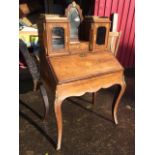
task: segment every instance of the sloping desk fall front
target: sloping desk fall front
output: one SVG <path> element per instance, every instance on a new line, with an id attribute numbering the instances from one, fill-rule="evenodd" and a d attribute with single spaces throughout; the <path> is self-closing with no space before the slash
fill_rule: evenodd
<path id="1" fill-rule="evenodd" d="M 122 67 L 112 53 L 108 51 L 105 51 L 101 52 L 90 52 L 83 54 L 70 55 L 58 57 L 46 57 L 47 61 L 43 61 L 48 63 L 44 64 L 46 65 L 47 70 L 42 69 L 43 75 L 47 82 L 48 80 L 51 85 L 51 89 L 55 90 L 50 92 L 54 92 L 55 99 L 54 104 L 55 113 L 57 122 L 58 132 L 57 150 L 61 149 L 62 133 L 62 117 L 61 106 L 63 102 L 67 97 L 76 96 L 80 96 L 86 93 L 87 92 L 95 92 L 102 88 L 107 88 L 115 84 L 120 85 L 120 89 L 121 88 L 114 105 L 113 114 L 114 120 L 116 124 L 118 123 L 117 118 L 117 110 L 119 102 L 124 92 L 126 85 L 124 79 L 123 67 Z"/>

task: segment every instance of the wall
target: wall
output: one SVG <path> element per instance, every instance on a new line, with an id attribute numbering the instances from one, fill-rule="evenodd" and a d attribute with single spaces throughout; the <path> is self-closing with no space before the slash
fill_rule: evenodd
<path id="1" fill-rule="evenodd" d="M 109 16 L 113 13 L 118 13 L 119 18 L 118 23 L 118 31 L 122 31 L 122 35 L 120 41 L 120 45 L 118 51 L 117 57 L 121 63 L 124 67 L 129 68 L 134 67 L 135 61 L 135 4 L 134 0 L 95 0 L 94 16 L 95 15 L 100 16 L 104 16 L 111 17 Z"/>

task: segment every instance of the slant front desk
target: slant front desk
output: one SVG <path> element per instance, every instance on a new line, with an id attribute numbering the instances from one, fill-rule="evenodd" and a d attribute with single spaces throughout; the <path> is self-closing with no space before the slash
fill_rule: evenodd
<path id="1" fill-rule="evenodd" d="M 56 118 L 58 130 L 57 150 L 61 149 L 62 135 L 62 115 L 61 106 L 64 100 L 69 97 L 74 96 L 80 96 L 88 92 L 93 93 L 93 94 L 102 88 L 107 88 L 111 86 L 116 84 L 120 86 L 120 90 L 117 97 L 115 101 L 113 112 L 114 121 L 117 125 L 118 122 L 117 117 L 117 111 L 120 100 L 125 90 L 126 85 L 124 79 L 123 68 L 112 53 L 107 49 L 107 44 L 108 36 L 110 28 L 110 20 L 107 18 L 103 18 L 95 17 L 91 16 L 83 18 L 82 13 L 78 5 L 73 2 L 66 10 L 66 16 L 62 17 L 49 15 L 44 15 L 40 29 L 40 36 L 42 44 L 41 61 L 40 70 L 41 68 L 41 76 L 44 81 L 51 91 L 55 97 L 54 103 L 52 103 L 54 107 L 55 111 Z"/>

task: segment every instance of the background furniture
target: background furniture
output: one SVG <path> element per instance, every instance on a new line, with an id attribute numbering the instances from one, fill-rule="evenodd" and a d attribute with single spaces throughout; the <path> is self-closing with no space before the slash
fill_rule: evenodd
<path id="1" fill-rule="evenodd" d="M 43 85 L 42 81 L 40 79 L 40 73 L 38 69 L 37 65 L 31 54 L 30 54 L 28 49 L 25 43 L 22 39 L 19 39 L 19 48 L 25 60 L 29 70 L 32 77 L 33 83 L 33 91 L 36 91 L 38 87 L 40 90 L 42 98 L 43 96 L 44 106 L 45 110 L 43 120 L 47 119 L 47 118 L 49 111 L 49 103 L 46 90 Z"/>
<path id="2" fill-rule="evenodd" d="M 121 33 L 122 32 L 109 32 L 108 43 L 108 50 L 110 50 L 116 57 L 118 49 L 120 41 Z"/>

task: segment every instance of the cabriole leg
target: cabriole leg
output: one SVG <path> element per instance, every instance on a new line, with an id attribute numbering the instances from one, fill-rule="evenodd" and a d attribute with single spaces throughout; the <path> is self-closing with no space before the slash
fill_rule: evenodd
<path id="1" fill-rule="evenodd" d="M 61 149 L 62 135 L 62 113 L 61 109 L 62 101 L 61 101 L 56 98 L 54 104 L 54 108 L 56 117 L 57 125 L 58 135 L 57 144 L 57 148 L 55 149 L 60 150 Z"/>
<path id="2" fill-rule="evenodd" d="M 115 124 L 118 124 L 117 114 L 118 108 L 118 106 L 123 95 L 126 87 L 126 84 L 124 80 L 122 84 L 120 84 L 120 88 L 118 93 L 114 100 L 114 105 L 113 112 L 113 116 Z"/>

